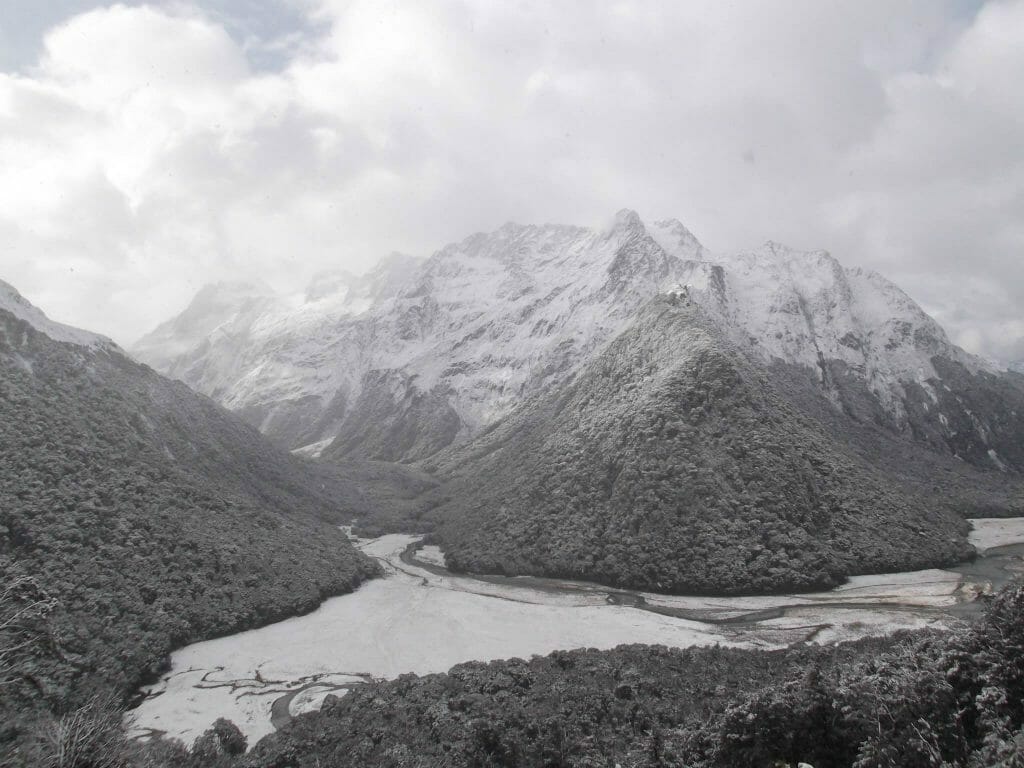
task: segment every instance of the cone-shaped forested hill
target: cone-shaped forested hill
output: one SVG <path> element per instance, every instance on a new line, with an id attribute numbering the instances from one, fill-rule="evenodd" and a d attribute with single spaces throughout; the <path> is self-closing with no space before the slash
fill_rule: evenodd
<path id="1" fill-rule="evenodd" d="M 967 525 L 954 514 L 913 497 L 783 401 L 763 371 L 736 350 L 699 308 L 682 298 L 657 297 L 625 331 L 568 385 L 529 402 L 474 441 L 441 457 L 437 469 L 454 476 L 443 503 L 434 512 L 449 566 L 458 570 L 580 578 L 618 586 L 687 593 L 743 593 L 828 587 L 850 574 L 915 569 L 950 563 L 971 553 L 964 537 Z"/>

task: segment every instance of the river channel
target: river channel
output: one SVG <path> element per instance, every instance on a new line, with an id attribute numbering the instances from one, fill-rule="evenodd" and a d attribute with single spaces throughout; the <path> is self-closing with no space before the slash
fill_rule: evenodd
<path id="1" fill-rule="evenodd" d="M 829 643 L 909 629 L 954 626 L 969 620 L 980 610 L 977 598 L 1024 572 L 1024 517 L 1006 520 L 975 520 L 971 540 L 979 550 L 979 557 L 956 568 L 854 577 L 839 587 L 825 592 L 757 597 L 689 597 L 617 590 L 590 583 L 523 577 L 478 577 L 448 573 L 437 548 L 421 546 L 417 536 L 393 535 L 356 542 L 361 549 L 381 562 L 387 574 L 350 594 L 327 600 L 315 612 L 257 629 L 191 645 L 174 652 L 170 670 L 157 683 L 144 689 L 142 704 L 130 714 L 136 734 L 162 733 L 190 743 L 218 717 L 231 718 L 249 738 L 250 745 L 297 713 L 317 707 L 327 693 L 342 694 L 353 686 L 406 673 L 441 672 L 460 662 L 547 654 L 554 650 L 586 647 L 606 649 L 625 643 L 648 643 L 679 647 L 718 644 L 751 648 L 778 648 L 801 642 Z"/>

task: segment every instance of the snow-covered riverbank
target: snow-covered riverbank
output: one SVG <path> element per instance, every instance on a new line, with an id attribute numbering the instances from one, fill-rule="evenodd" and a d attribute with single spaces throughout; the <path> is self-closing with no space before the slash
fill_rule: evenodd
<path id="1" fill-rule="evenodd" d="M 360 545 L 385 565 L 387 577 L 366 584 L 351 594 L 328 600 L 315 612 L 258 629 L 189 646 L 172 654 L 172 670 L 148 690 L 149 696 L 133 714 L 140 734 L 153 729 L 190 742 L 220 716 L 232 718 L 253 742 L 293 714 L 315 707 L 325 695 L 374 678 L 391 678 L 403 673 L 441 672 L 464 660 L 521 657 L 578 647 L 610 648 L 623 643 L 650 643 L 681 647 L 719 643 L 747 647 L 779 647 L 804 640 L 824 642 L 888 633 L 899 629 L 950 625 L 960 620 L 952 609 L 986 588 L 985 582 L 959 571 L 931 570 L 856 578 L 834 590 L 814 594 L 729 598 L 699 598 L 620 592 L 596 585 L 549 581 L 543 589 L 519 579 L 482 580 L 438 571 L 439 553 L 429 550 L 421 562 L 402 562 L 401 555 L 418 537 L 392 534 Z M 979 549 L 1024 542 L 1024 521 L 980 521 L 976 527 Z"/>
<path id="2" fill-rule="evenodd" d="M 969 537 L 970 541 L 981 554 L 993 548 L 1024 542 L 1024 518 L 986 518 L 972 520 L 973 528 Z"/>

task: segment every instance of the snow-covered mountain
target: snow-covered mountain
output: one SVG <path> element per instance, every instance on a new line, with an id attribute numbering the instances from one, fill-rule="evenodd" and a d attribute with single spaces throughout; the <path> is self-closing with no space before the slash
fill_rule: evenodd
<path id="1" fill-rule="evenodd" d="M 825 251 L 798 252 L 770 242 L 753 251 L 721 255 L 708 252 L 680 222 L 672 219 L 645 224 L 635 212 L 624 210 L 603 230 L 560 225 L 526 226 L 514 224 L 449 245 L 422 262 L 392 256 L 363 278 L 340 273 L 318 277 L 302 297 L 278 297 L 256 287 L 214 286 L 203 289 L 186 311 L 141 340 L 132 350 L 141 359 L 207 393 L 291 447 L 318 454 L 404 460 L 424 459 L 443 447 L 469 439 L 531 395 L 567 380 L 630 324 L 641 306 L 658 294 L 674 292 L 680 301 L 695 302 L 721 325 L 730 339 L 761 362 L 790 364 L 812 372 L 834 403 L 842 400 L 838 375 L 861 384 L 898 429 L 908 424 L 908 390 L 938 399 L 933 389 L 942 379 L 933 362 L 939 357 L 972 376 L 988 372 L 988 365 L 952 344 L 939 325 L 897 287 L 875 272 L 845 268 Z"/>
<path id="2" fill-rule="evenodd" d="M 633 212 L 622 212 L 605 232 L 566 226 L 506 226 L 489 235 L 478 234 L 447 247 L 421 263 L 391 256 L 363 279 L 339 274 L 315 280 L 302 297 L 273 297 L 259 290 L 240 291 L 236 285 L 204 288 L 185 312 L 144 338 L 133 350 L 140 359 L 212 396 L 293 447 L 331 440 L 347 421 L 353 435 L 364 434 L 366 415 L 383 409 L 395 410 L 389 430 L 400 445 L 394 451 L 373 450 L 386 459 L 422 455 L 479 429 L 507 411 L 525 395 L 562 379 L 624 327 L 644 300 L 678 282 L 682 260 L 663 251 Z M 688 257 L 696 257 L 701 249 L 695 242 Z"/>
<path id="3" fill-rule="evenodd" d="M 905 385 L 911 381 L 928 388 L 937 375 L 931 358 L 940 356 L 962 364 L 972 371 L 989 370 L 987 363 L 952 344 L 943 329 L 898 287 L 876 272 L 843 266 L 826 251 L 796 251 L 770 241 L 758 249 L 689 265 L 690 292 L 698 303 L 722 321 L 735 342 L 748 349 L 765 362 L 780 361 L 816 369 L 824 383 L 827 376 L 825 362 L 842 363 L 866 384 L 887 411 L 897 418 L 904 416 Z"/>

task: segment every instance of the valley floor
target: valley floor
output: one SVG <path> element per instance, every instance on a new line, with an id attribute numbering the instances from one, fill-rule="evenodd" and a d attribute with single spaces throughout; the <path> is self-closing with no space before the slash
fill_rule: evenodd
<path id="1" fill-rule="evenodd" d="M 135 734 L 163 733 L 189 743 L 220 716 L 234 720 L 253 743 L 297 713 L 315 708 L 329 692 L 339 694 L 368 680 L 444 671 L 460 662 L 547 654 L 555 650 L 585 647 L 605 649 L 628 643 L 660 644 L 678 648 L 718 644 L 746 648 L 778 648 L 805 641 L 825 643 L 886 634 L 902 629 L 953 626 L 971 612 L 974 598 L 1024 571 L 1024 520 L 976 520 L 971 539 L 984 555 L 960 568 L 857 577 L 829 592 L 759 597 L 704 598 L 629 592 L 578 582 L 524 578 L 478 578 L 448 573 L 436 548 L 415 549 L 419 537 L 394 534 L 360 542 L 359 547 L 384 565 L 387 577 L 367 583 L 353 593 L 326 601 L 316 612 L 259 629 L 189 646 L 173 654 L 171 671 L 147 690 L 144 702 L 132 712 Z"/>

